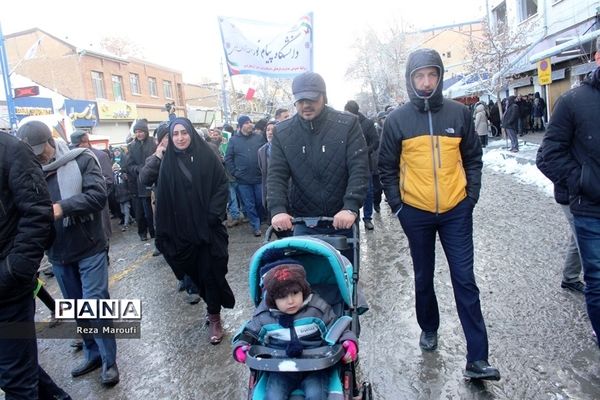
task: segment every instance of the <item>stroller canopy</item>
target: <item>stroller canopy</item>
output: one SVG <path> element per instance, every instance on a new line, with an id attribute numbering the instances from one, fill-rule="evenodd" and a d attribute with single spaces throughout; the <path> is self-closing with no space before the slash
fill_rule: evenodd
<path id="1" fill-rule="evenodd" d="M 305 268 L 308 282 L 312 285 L 320 285 L 327 284 L 336 285 L 345 304 L 349 307 L 353 307 L 352 292 L 353 288 L 352 279 L 353 267 L 349 260 L 340 254 L 341 253 L 328 243 L 315 237 L 307 236 L 296 236 L 281 239 L 265 244 L 255 252 L 250 262 L 249 275 L 249 289 L 251 298 L 255 305 L 259 304 L 262 298 L 261 286 L 263 282 L 259 272 L 264 264 L 263 255 L 266 251 L 273 249 L 285 250 L 286 255 L 299 261 Z"/>

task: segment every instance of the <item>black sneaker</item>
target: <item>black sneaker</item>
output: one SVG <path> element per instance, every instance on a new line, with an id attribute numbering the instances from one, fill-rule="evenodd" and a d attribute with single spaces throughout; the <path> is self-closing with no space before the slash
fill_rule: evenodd
<path id="1" fill-rule="evenodd" d="M 568 289 L 575 292 L 580 293 L 584 293 L 585 285 L 584 283 L 580 281 L 572 282 L 566 282 L 562 281 L 561 284 L 561 288 Z"/>
<path id="2" fill-rule="evenodd" d="M 466 378 L 474 379 L 491 380 L 498 381 L 501 379 L 499 370 L 493 367 L 485 360 L 481 360 L 473 362 L 467 362 L 465 370 L 463 374 Z"/>
<path id="3" fill-rule="evenodd" d="M 364 220 L 364 225 L 367 230 L 374 230 L 374 226 L 371 220 Z"/>
<path id="4" fill-rule="evenodd" d="M 428 332 L 422 331 L 421 334 L 419 344 L 422 350 L 427 351 L 434 351 L 437 347 L 438 344 L 437 331 L 433 332 Z"/>

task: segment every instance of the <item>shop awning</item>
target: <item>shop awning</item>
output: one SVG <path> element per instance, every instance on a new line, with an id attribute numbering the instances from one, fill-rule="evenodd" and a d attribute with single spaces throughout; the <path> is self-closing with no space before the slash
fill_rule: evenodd
<path id="1" fill-rule="evenodd" d="M 529 59 L 529 63 L 536 63 L 536 62 L 549 57 L 555 56 L 567 50 L 580 46 L 593 40 L 600 36 L 600 29 L 599 29 L 577 37 L 559 45 L 554 46 L 540 52 L 533 54 Z"/>

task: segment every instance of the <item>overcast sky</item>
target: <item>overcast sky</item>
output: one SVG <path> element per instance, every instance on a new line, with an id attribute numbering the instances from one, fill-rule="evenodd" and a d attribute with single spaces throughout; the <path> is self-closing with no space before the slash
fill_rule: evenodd
<path id="1" fill-rule="evenodd" d="M 32 2 L 3 1 L 0 21 L 4 35 L 36 27 L 38 27 L 58 37 L 89 48 L 89 43 L 97 43 L 103 36 L 114 35 L 126 37 L 141 47 L 146 60 L 182 71 L 185 82 L 194 83 L 205 77 L 215 81 L 219 80 L 219 64 L 223 56 L 217 16 L 233 17 L 267 21 L 294 22 L 305 13 L 314 12 L 314 69 L 326 79 L 330 103 L 337 108 L 342 108 L 345 102 L 354 94 L 355 88 L 348 84 L 344 77 L 351 55 L 351 46 L 356 37 L 368 27 L 379 29 L 403 20 L 403 25 L 424 28 L 478 19 L 484 15 L 485 0 L 432 0 L 426 1 L 410 0 L 396 1 L 372 0 L 358 1 L 306 0 L 297 2 L 248 0 L 227 0 L 215 2 L 195 2 L 172 0 L 157 3 L 144 1 L 108 0 L 92 2 L 55 0 L 51 2 L 36 0 Z"/>

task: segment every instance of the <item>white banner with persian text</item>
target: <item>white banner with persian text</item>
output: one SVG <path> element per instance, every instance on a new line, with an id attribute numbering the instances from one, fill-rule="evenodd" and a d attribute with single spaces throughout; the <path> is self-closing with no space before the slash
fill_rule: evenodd
<path id="1" fill-rule="evenodd" d="M 266 22 L 224 17 L 219 17 L 219 23 L 224 51 L 230 75 L 248 74 L 279 78 L 292 78 L 302 73 L 312 70 L 313 40 L 312 12 L 304 15 L 294 24 L 283 25 L 279 23 Z"/>

